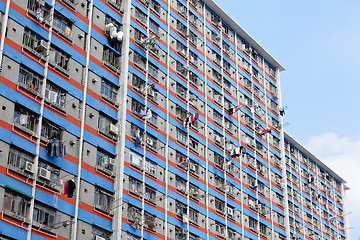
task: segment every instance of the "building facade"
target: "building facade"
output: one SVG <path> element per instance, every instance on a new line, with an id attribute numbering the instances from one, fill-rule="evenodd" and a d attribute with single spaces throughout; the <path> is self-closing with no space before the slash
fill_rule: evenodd
<path id="1" fill-rule="evenodd" d="M 285 69 L 212 0 L 5 0 L 0 3 L 1 34 L 0 51 L 1 58 L 0 163 L 1 172 L 0 189 L 0 239 L 125 239 L 129 240 L 148 239 L 204 240 L 213 239 L 348 239 L 345 203 L 345 182 L 283 131 L 280 85 L 280 72 Z"/>

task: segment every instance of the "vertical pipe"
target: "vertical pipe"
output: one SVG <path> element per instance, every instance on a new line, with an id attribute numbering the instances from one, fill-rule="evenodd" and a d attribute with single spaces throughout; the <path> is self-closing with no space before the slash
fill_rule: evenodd
<path id="1" fill-rule="evenodd" d="M 55 0 L 52 0 L 52 7 L 50 13 L 50 18 L 51 16 L 50 23 L 48 37 L 49 41 L 48 42 L 46 53 L 46 59 L 44 69 L 44 75 L 43 82 L 41 90 L 41 94 L 44 95 L 45 93 L 47 77 L 49 61 L 50 50 L 50 46 L 52 34 L 52 29 L 53 29 L 52 25 L 53 21 L 54 13 Z M 36 134 L 38 137 L 36 143 L 36 155 L 34 159 L 34 169 L 38 169 L 39 159 L 40 145 L 41 127 L 43 119 L 43 114 L 45 101 L 43 97 L 41 100 L 40 110 L 40 114 L 36 132 Z M 29 223 L 27 234 L 27 240 L 30 240 L 31 238 L 32 221 L 34 209 L 36 188 L 37 178 L 35 177 L 33 181 L 32 188 L 32 192 L 31 194 L 33 198 L 31 199 L 31 203 L 29 211 L 30 225 Z"/>
<path id="2" fill-rule="evenodd" d="M 91 40 L 92 19 L 93 9 L 93 0 L 91 0 L 89 7 L 89 21 L 87 38 L 86 43 L 86 60 L 84 84 L 83 97 L 81 105 L 81 117 L 80 115 L 81 126 L 79 143 L 78 160 L 78 170 L 76 179 L 75 208 L 74 219 L 74 223 L 72 237 L 73 240 L 76 240 L 77 236 L 78 224 L 78 217 L 80 197 L 80 190 L 81 174 L 83 153 L 83 149 L 84 129 L 85 123 L 86 103 L 87 91 L 89 72 L 89 68 Z"/>
<path id="3" fill-rule="evenodd" d="M 282 166 L 282 171 L 284 187 L 283 191 L 284 197 L 284 206 L 285 218 L 286 238 L 287 240 L 291 240 L 290 234 L 289 219 L 289 213 L 288 198 L 287 185 L 286 164 L 285 152 L 284 141 L 283 117 L 283 116 L 282 117 L 279 113 L 280 133 L 280 146 L 281 156 L 282 162 L 281 160 Z M 280 78 L 280 73 L 279 69 L 276 69 L 276 74 L 275 79 L 276 77 L 277 86 L 279 90 L 281 89 Z M 282 107 L 282 103 L 281 94 L 278 94 L 278 101 L 279 109 L 283 108 Z"/>

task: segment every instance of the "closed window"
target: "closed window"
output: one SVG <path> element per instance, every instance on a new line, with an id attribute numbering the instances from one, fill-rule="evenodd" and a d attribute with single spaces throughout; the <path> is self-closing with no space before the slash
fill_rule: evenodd
<path id="1" fill-rule="evenodd" d="M 36 203 L 35 203 L 33 215 L 33 221 L 49 227 L 55 226 L 54 225 L 56 222 L 56 210 L 47 206 Z"/>

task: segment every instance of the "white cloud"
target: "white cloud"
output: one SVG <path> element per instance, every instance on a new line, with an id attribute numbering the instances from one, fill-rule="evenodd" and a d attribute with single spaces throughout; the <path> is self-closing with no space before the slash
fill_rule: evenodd
<path id="1" fill-rule="evenodd" d="M 351 239 L 360 239 L 360 229 L 359 225 L 360 219 L 360 189 L 358 185 L 360 182 L 360 139 L 353 140 L 347 137 L 340 137 L 331 131 L 320 136 L 316 136 L 312 137 L 305 146 L 312 153 L 321 161 L 325 164 L 346 181 L 347 181 L 347 186 L 351 189 L 346 192 L 347 204 L 347 211 L 352 212 L 349 216 L 349 226 L 354 228 L 350 230 Z"/>

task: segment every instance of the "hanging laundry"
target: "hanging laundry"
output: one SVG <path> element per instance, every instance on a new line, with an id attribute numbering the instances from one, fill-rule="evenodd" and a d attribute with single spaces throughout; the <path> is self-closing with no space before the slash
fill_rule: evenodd
<path id="1" fill-rule="evenodd" d="M 189 123 L 195 122 L 198 118 L 199 117 L 199 113 L 196 113 L 192 114 L 189 118 Z"/>
<path id="2" fill-rule="evenodd" d="M 75 181 L 72 179 L 70 180 L 66 182 L 65 181 L 64 188 L 64 194 L 68 194 L 67 195 L 68 198 L 72 198 L 74 194 L 76 186 Z"/>
<path id="3" fill-rule="evenodd" d="M 186 128 L 188 124 L 189 120 L 189 119 L 187 116 L 183 121 L 183 127 Z"/>
<path id="4" fill-rule="evenodd" d="M 143 94 L 147 94 L 147 91 L 150 89 L 154 88 L 155 86 L 154 82 L 153 84 L 147 84 L 144 89 L 143 92 Z"/>
<path id="5" fill-rule="evenodd" d="M 147 110 L 145 117 L 144 115 L 144 119 L 151 119 L 152 117 L 152 112 L 150 108 Z"/>
<path id="6" fill-rule="evenodd" d="M 136 136 L 135 145 L 137 146 L 142 145 L 142 140 L 141 133 L 139 128 L 137 128 L 135 132 L 135 138 Z"/>
<path id="7" fill-rule="evenodd" d="M 57 139 L 54 138 L 49 141 L 47 145 L 47 152 L 50 156 L 51 157 L 55 157 L 53 156 L 60 157 L 64 157 L 66 154 L 66 145 L 62 142 Z"/>
<path id="8" fill-rule="evenodd" d="M 225 161 L 224 167 L 231 165 L 232 161 Z"/>
<path id="9" fill-rule="evenodd" d="M 231 115 L 240 110 L 241 109 L 241 105 L 237 105 L 239 106 L 235 106 L 234 108 L 230 108 L 229 111 L 229 115 Z"/>
<path id="10" fill-rule="evenodd" d="M 183 217 L 183 222 L 185 223 L 189 223 L 189 219 L 187 215 L 184 214 Z"/>
<path id="11" fill-rule="evenodd" d="M 268 127 L 262 130 L 261 131 L 260 135 L 262 136 L 266 134 L 267 133 L 271 133 L 271 129 L 272 128 Z"/>
<path id="12" fill-rule="evenodd" d="M 72 30 L 68 27 L 66 27 L 66 34 L 69 38 L 70 37 L 71 31 Z"/>
<path id="13" fill-rule="evenodd" d="M 42 8 L 38 8 L 36 11 L 36 18 L 39 22 L 43 22 L 44 18 L 43 18 L 44 16 L 44 12 Z"/>
<path id="14" fill-rule="evenodd" d="M 141 117 L 145 117 L 147 113 L 146 111 L 142 109 L 141 111 L 140 109 L 140 113 Z"/>
<path id="15" fill-rule="evenodd" d="M 60 142 L 60 157 L 64 157 L 66 154 L 66 145 L 62 142 Z"/>
<path id="16" fill-rule="evenodd" d="M 27 125 L 28 119 L 28 115 L 26 114 L 20 114 L 19 120 L 21 125 L 23 126 Z"/>

